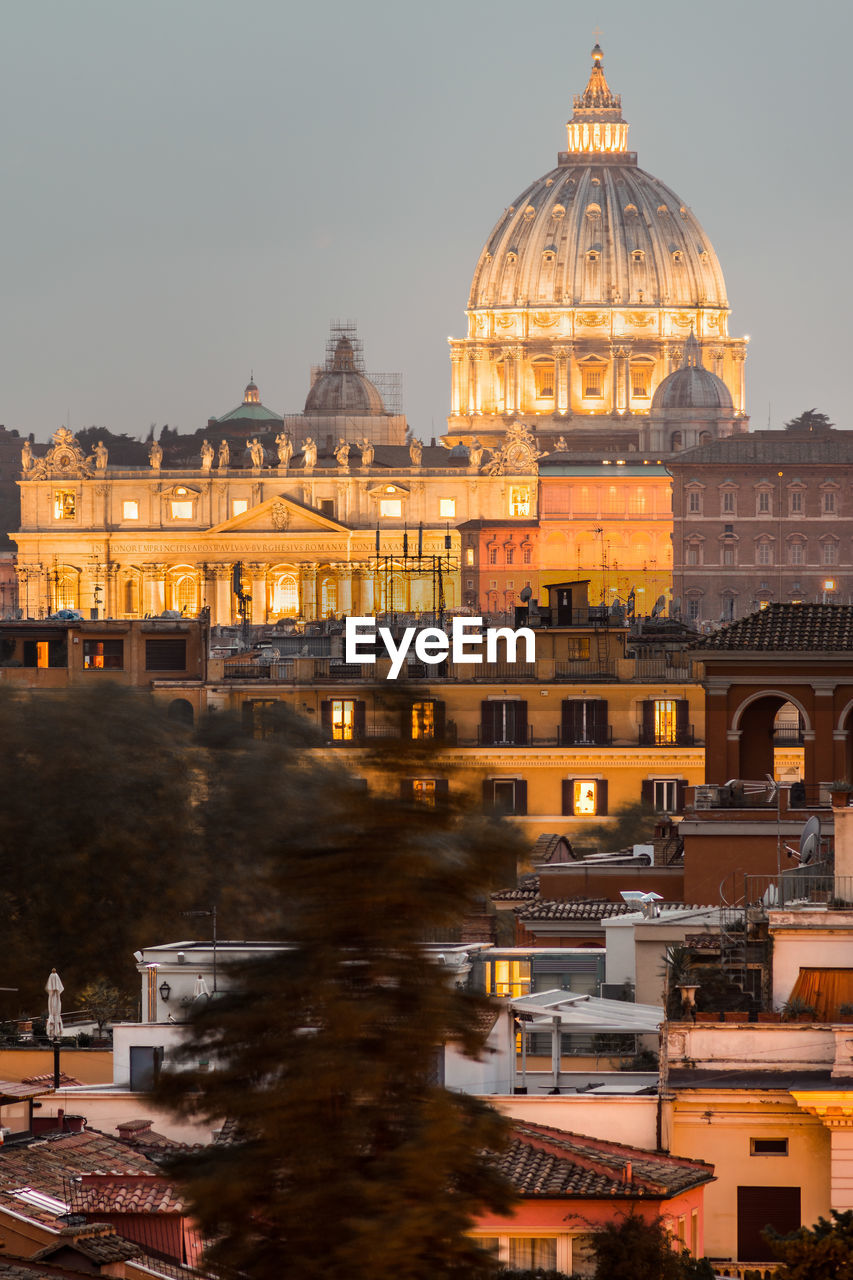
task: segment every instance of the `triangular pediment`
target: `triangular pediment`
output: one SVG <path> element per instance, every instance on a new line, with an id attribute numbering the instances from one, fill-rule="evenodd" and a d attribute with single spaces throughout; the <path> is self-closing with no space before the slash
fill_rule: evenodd
<path id="1" fill-rule="evenodd" d="M 244 512 L 233 516 L 210 529 L 210 534 L 242 533 L 283 533 L 316 532 L 350 533 L 350 527 L 284 495 L 276 495 L 259 504 L 250 507 Z"/>

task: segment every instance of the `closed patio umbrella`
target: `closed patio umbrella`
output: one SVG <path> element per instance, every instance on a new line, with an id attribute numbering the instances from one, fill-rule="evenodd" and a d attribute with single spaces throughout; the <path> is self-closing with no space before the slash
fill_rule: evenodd
<path id="1" fill-rule="evenodd" d="M 61 994 L 64 989 L 63 985 L 55 969 L 52 969 L 45 988 L 48 994 L 48 1014 L 46 1026 L 46 1032 L 48 1037 L 53 1040 L 59 1040 L 63 1033 L 63 1027 L 61 1013 Z"/>

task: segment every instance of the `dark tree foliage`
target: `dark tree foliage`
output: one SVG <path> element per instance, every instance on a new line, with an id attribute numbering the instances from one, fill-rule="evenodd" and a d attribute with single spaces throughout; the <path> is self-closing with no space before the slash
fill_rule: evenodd
<path id="1" fill-rule="evenodd" d="M 694 1258 L 676 1242 L 671 1241 L 662 1219 L 648 1221 L 633 1213 L 614 1220 L 594 1233 L 591 1242 L 596 1261 L 595 1280 L 713 1280 L 714 1272 L 707 1260 Z"/>
<path id="2" fill-rule="evenodd" d="M 111 466 L 120 466 L 135 467 L 147 465 L 149 445 L 130 436 L 125 433 L 117 434 L 106 428 L 92 426 L 81 429 L 75 437 L 84 453 L 91 454 L 100 439 L 106 445 L 109 453 L 109 462 Z"/>
<path id="3" fill-rule="evenodd" d="M 4 920 L 1 986 L 18 988 L 18 994 L 1 997 L 3 1014 L 37 1013 L 45 1003 L 44 982 L 54 966 L 65 984 L 64 1007 L 73 1010 L 78 993 L 102 975 L 135 1005 L 140 993 L 132 952 L 155 942 L 188 936 L 189 925 L 180 912 L 218 905 L 220 937 L 264 937 L 277 927 L 266 884 L 267 865 L 289 820 L 280 799 L 281 783 L 306 739 L 293 729 L 287 741 L 253 742 L 228 715 L 216 716 L 194 736 L 181 728 L 146 694 L 106 684 L 90 690 L 0 696 L 0 790 L 5 802 L 0 832 L 0 908 Z"/>
<path id="4" fill-rule="evenodd" d="M 161 1077 L 158 1100 L 216 1126 L 229 1118 L 236 1139 L 181 1156 L 175 1165 L 210 1247 L 209 1260 L 227 1275 L 241 1273 L 259 1280 L 357 1280 L 385 1276 L 410 1280 L 489 1275 L 494 1264 L 465 1233 L 478 1209 L 507 1209 L 510 1193 L 484 1152 L 501 1148 L 505 1123 L 478 1099 L 441 1089 L 434 1079 L 435 1049 L 450 1036 L 473 1055 L 482 1043 L 482 1001 L 450 985 L 418 939 L 452 932 L 466 906 L 492 878 L 505 883 L 517 852 L 501 825 L 465 814 L 450 804 L 429 809 L 396 799 L 393 773 L 367 791 L 338 766 L 300 754 L 283 777 L 276 798 L 288 821 L 267 869 L 269 905 L 285 950 L 235 971 L 236 986 L 194 1017 L 185 1061 L 213 1060 L 214 1072 L 178 1071 Z M 388 771 L 388 759 L 371 763 Z"/>
<path id="5" fill-rule="evenodd" d="M 785 430 L 806 431 L 813 433 L 823 433 L 835 425 L 829 420 L 828 415 L 811 408 L 785 423 Z"/>
<path id="6" fill-rule="evenodd" d="M 814 1226 L 801 1228 L 790 1235 L 782 1236 L 770 1228 L 762 1234 L 776 1257 L 783 1264 L 775 1273 L 775 1280 L 853 1280 L 853 1210 L 839 1212 L 831 1209 L 831 1219 L 820 1217 Z"/>
<path id="7" fill-rule="evenodd" d="M 616 821 L 586 824 L 572 835 L 572 844 L 576 852 L 585 853 L 590 851 L 614 852 L 638 843 L 650 843 L 658 816 L 648 805 L 640 803 L 622 805 L 614 815 Z"/>

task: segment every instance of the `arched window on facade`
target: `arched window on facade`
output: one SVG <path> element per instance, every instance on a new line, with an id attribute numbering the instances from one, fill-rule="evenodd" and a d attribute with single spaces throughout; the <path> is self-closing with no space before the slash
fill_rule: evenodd
<path id="1" fill-rule="evenodd" d="M 272 580 L 270 595 L 270 612 L 277 616 L 296 616 L 299 612 L 299 594 L 297 578 L 294 573 L 279 573 Z"/>
<path id="2" fill-rule="evenodd" d="M 123 613 L 130 615 L 137 615 L 140 611 L 139 581 L 138 577 L 134 575 L 125 579 L 123 586 Z"/>
<path id="3" fill-rule="evenodd" d="M 59 567 L 52 576 L 53 593 L 53 607 L 54 611 L 61 609 L 79 609 L 79 575 L 75 569 Z"/>
<path id="4" fill-rule="evenodd" d="M 199 596 L 198 580 L 194 573 L 186 570 L 178 570 L 169 577 L 169 595 L 167 607 L 187 615 L 195 615 L 199 608 Z"/>

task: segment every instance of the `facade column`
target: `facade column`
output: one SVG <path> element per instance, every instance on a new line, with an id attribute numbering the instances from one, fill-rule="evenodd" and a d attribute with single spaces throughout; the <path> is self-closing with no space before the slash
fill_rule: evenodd
<path id="1" fill-rule="evenodd" d="M 733 357 L 735 364 L 736 382 L 737 386 L 735 400 L 735 409 L 740 414 L 744 413 L 745 399 L 745 366 L 746 352 L 742 349 L 733 351 Z"/>
<path id="2" fill-rule="evenodd" d="M 263 625 L 267 620 L 267 592 L 266 588 L 267 564 L 260 562 L 253 562 L 246 565 L 245 569 L 250 578 L 252 599 L 251 614 L 251 620 L 254 625 Z"/>
<path id="3" fill-rule="evenodd" d="M 830 780 L 838 776 L 844 776 L 844 769 L 840 774 L 834 773 L 834 691 L 830 688 L 819 688 L 813 689 L 813 725 L 814 733 L 810 751 L 804 735 L 804 774 L 807 785 Z"/>
<path id="4" fill-rule="evenodd" d="M 314 620 L 318 617 L 317 602 L 317 564 L 309 563 L 301 567 L 300 577 L 301 611 L 306 620 Z"/>
<path id="5" fill-rule="evenodd" d="M 666 366 L 666 377 L 680 366 L 682 356 L 681 348 L 673 343 L 667 343 L 665 348 Z"/>
<path id="6" fill-rule="evenodd" d="M 450 355 L 451 359 L 451 414 L 457 416 L 461 414 L 461 366 L 463 355 L 461 349 L 452 346 Z"/>
<path id="7" fill-rule="evenodd" d="M 215 625 L 231 625 L 233 617 L 231 580 L 232 576 L 232 566 L 219 564 L 214 567 L 214 600 L 211 610 L 211 622 Z"/>
<path id="8" fill-rule="evenodd" d="M 156 615 L 162 613 L 165 607 L 165 585 L 164 581 L 165 565 L 161 563 L 151 563 L 143 566 L 143 614 L 152 614 Z"/>
<path id="9" fill-rule="evenodd" d="M 469 351 L 465 364 L 467 384 L 467 407 L 466 411 L 468 415 L 474 415 L 477 411 L 477 374 L 476 353 L 473 349 Z"/>
<path id="10" fill-rule="evenodd" d="M 629 358 L 629 348 L 625 345 L 613 347 L 612 352 L 614 366 L 615 388 L 615 407 L 618 412 L 626 412 L 630 407 L 629 370 L 628 364 Z"/>
<path id="11" fill-rule="evenodd" d="M 483 402 L 484 353 L 482 348 L 476 348 L 474 352 L 473 359 L 472 369 L 474 381 L 474 406 L 472 412 L 478 415 L 482 414 Z"/>
<path id="12" fill-rule="evenodd" d="M 524 355 L 524 347 L 518 346 L 513 349 L 513 365 L 514 399 L 515 410 L 518 414 L 524 411 L 524 407 L 522 403 L 522 395 L 523 379 L 522 362 Z"/>
<path id="13" fill-rule="evenodd" d="M 351 615 L 353 611 L 353 566 L 349 564 L 338 564 L 334 568 L 337 584 L 337 605 L 336 610 L 337 614 Z"/>
<path id="14" fill-rule="evenodd" d="M 554 347 L 554 355 L 556 363 L 556 405 L 558 412 L 564 414 L 568 412 L 569 406 L 569 362 L 571 347 L 566 345 Z"/>
<path id="15" fill-rule="evenodd" d="M 501 356 L 503 361 L 504 379 L 504 412 L 508 414 L 513 412 L 515 408 L 514 387 L 514 373 L 513 348 L 502 348 Z"/>
<path id="16" fill-rule="evenodd" d="M 725 347 L 717 345 L 712 348 L 712 355 L 713 371 L 717 377 L 722 378 L 723 372 L 723 363 L 725 352 Z"/>

